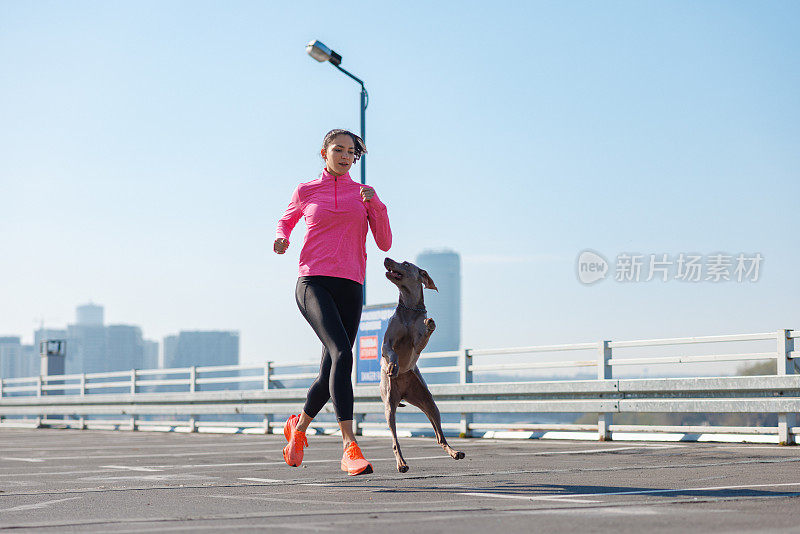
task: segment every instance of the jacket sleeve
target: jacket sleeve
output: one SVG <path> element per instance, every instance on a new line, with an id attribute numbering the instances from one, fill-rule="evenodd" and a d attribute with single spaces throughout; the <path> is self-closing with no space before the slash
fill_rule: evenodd
<path id="1" fill-rule="evenodd" d="M 368 222 L 378 248 L 384 252 L 390 250 L 392 243 L 392 235 L 386 206 L 381 202 L 376 193 L 370 201 L 366 201 Z"/>
<path id="2" fill-rule="evenodd" d="M 290 234 L 302 215 L 302 207 L 299 192 L 299 185 L 293 193 L 289 204 L 284 214 L 278 222 L 276 234 L 276 238 L 285 238 L 288 242 Z"/>

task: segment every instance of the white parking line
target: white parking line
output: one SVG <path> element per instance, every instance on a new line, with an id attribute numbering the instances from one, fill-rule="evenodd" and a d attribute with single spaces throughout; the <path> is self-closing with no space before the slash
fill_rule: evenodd
<path id="1" fill-rule="evenodd" d="M 277 479 L 255 478 L 239 478 L 239 480 L 250 481 L 254 482 L 275 483 L 281 483 L 285 482 L 285 480 Z"/>
<path id="2" fill-rule="evenodd" d="M 573 454 L 588 454 L 623 451 L 628 450 L 635 450 L 640 449 L 643 447 L 635 446 L 623 446 L 625 447 L 604 448 L 600 448 L 577 450 L 553 451 L 528 452 L 510 453 L 504 453 L 503 456 L 523 455 L 528 456 L 564 455 Z M 662 448 L 657 446 L 651 448 Z"/>
<path id="3" fill-rule="evenodd" d="M 212 495 L 202 495 L 202 497 L 238 500 L 247 500 L 266 501 L 295 503 L 299 502 L 298 497 L 283 498 L 265 494 L 245 495 Z M 430 504 L 451 504 L 452 500 L 430 500 L 420 501 L 395 501 L 375 503 L 376 506 L 401 506 Z M 316 497 L 315 504 L 323 505 L 345 505 L 362 506 L 362 502 L 356 500 L 340 501 L 335 501 L 327 500 L 323 497 Z"/>
<path id="4" fill-rule="evenodd" d="M 147 467 L 122 466 L 114 465 L 107 465 L 105 466 L 98 466 L 101 468 L 112 469 L 125 470 L 147 472 L 160 472 L 164 469 L 151 468 Z"/>
<path id="5" fill-rule="evenodd" d="M 2 457 L 0 460 L 14 461 L 29 462 L 35 463 L 36 462 L 41 462 L 45 461 L 41 459 L 26 458 L 6 457 Z"/>
<path id="6" fill-rule="evenodd" d="M 669 489 L 639 490 L 625 491 L 620 492 L 596 493 L 569 495 L 571 497 L 583 497 L 613 495 L 626 495 L 643 494 L 666 493 L 692 492 L 695 491 L 714 491 L 740 489 L 760 488 L 765 487 L 777 487 L 800 486 L 800 482 L 795 483 L 785 483 L 757 484 L 705 487 Z"/>
<path id="7" fill-rule="evenodd" d="M 504 494 L 473 492 L 465 492 L 461 495 L 471 496 L 497 498 L 512 499 L 532 501 L 550 501 L 561 502 L 584 503 L 598 503 L 603 501 L 580 499 L 574 499 L 567 495 L 562 497 L 557 495 L 536 496 L 524 495 Z"/>
<path id="8" fill-rule="evenodd" d="M 84 497 L 80 496 L 79 497 L 75 497 L 46 501 L 39 503 L 25 505 L 21 505 L 6 509 L 0 510 L 0 512 L 12 512 L 32 510 L 47 508 L 53 504 L 72 500 L 81 499 Z"/>
<path id="9" fill-rule="evenodd" d="M 265 451 L 270 450 L 265 447 L 251 450 L 237 450 L 233 451 L 229 450 L 224 451 L 204 452 L 168 453 L 125 454 L 117 455 L 90 455 L 94 459 L 117 459 L 132 458 L 155 457 L 166 457 L 175 458 L 195 456 L 228 456 L 237 454 L 246 455 L 263 455 Z M 68 456 L 50 457 L 46 460 L 76 460 L 85 459 L 87 455 L 80 455 L 78 456 Z M 138 447 L 145 449 L 147 447 Z"/>
<path id="10" fill-rule="evenodd" d="M 185 474 L 186 475 L 172 474 L 156 474 L 152 475 L 139 475 L 117 476 L 105 476 L 83 477 L 79 479 L 85 481 L 104 482 L 135 481 L 147 481 L 151 482 L 166 481 L 199 481 L 218 480 L 220 477 Z"/>
<path id="11" fill-rule="evenodd" d="M 758 484 L 723 486 L 668 489 L 638 490 L 611 492 L 602 492 L 578 494 L 521 495 L 515 494 L 464 492 L 459 494 L 470 496 L 513 499 L 534 501 L 545 500 L 564 502 L 581 502 L 594 503 L 603 501 L 584 501 L 579 499 L 585 497 L 599 497 L 617 495 L 638 495 L 664 493 L 678 493 L 702 491 L 714 491 L 771 487 L 800 486 L 800 482 L 796 483 L 786 483 Z"/>

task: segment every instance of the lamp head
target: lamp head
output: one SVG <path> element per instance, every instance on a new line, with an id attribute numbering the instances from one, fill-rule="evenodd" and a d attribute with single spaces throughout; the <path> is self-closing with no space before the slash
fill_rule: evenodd
<path id="1" fill-rule="evenodd" d="M 307 44 L 306 49 L 307 52 L 311 57 L 320 62 L 329 61 L 335 65 L 340 65 L 342 57 L 337 53 L 330 49 L 321 42 L 317 40 L 313 40 Z"/>

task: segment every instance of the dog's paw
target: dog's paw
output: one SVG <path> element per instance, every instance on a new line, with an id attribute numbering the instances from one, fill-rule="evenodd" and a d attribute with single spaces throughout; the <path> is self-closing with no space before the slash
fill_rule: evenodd
<path id="1" fill-rule="evenodd" d="M 432 332 L 436 329 L 436 325 L 435 321 L 431 318 L 427 318 L 423 321 L 426 326 L 428 331 Z"/>

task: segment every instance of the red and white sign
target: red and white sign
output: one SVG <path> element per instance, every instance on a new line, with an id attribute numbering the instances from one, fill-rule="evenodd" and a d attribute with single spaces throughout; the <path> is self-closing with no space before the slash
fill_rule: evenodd
<path id="1" fill-rule="evenodd" d="M 359 360 L 377 360 L 378 356 L 378 336 L 361 336 L 359 340 Z"/>

